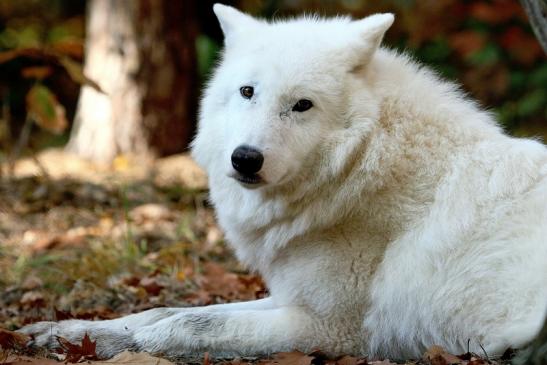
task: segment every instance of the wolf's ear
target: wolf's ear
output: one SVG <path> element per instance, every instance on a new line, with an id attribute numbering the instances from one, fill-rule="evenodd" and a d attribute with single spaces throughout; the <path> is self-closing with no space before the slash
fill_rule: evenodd
<path id="1" fill-rule="evenodd" d="M 238 29 L 250 28 L 260 23 L 251 16 L 244 13 L 230 6 L 225 5 L 218 3 L 213 5 L 213 10 L 220 24 L 222 30 L 226 39 L 230 38 Z"/>
<path id="2" fill-rule="evenodd" d="M 359 43 L 358 47 L 360 50 L 358 57 L 359 57 L 359 66 L 367 63 L 379 46 L 386 32 L 394 22 L 394 15 L 391 13 L 382 13 L 380 14 L 375 14 L 359 20 L 352 22 L 351 25 L 358 34 L 359 36 Z"/>

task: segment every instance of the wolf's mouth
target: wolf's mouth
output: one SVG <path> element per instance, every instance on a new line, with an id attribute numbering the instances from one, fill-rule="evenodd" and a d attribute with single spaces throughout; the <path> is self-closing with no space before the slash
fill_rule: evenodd
<path id="1" fill-rule="evenodd" d="M 244 184 L 249 185 L 257 185 L 265 182 L 263 179 L 260 175 L 256 174 L 246 175 L 241 174 L 237 174 L 233 176 L 236 180 Z"/>

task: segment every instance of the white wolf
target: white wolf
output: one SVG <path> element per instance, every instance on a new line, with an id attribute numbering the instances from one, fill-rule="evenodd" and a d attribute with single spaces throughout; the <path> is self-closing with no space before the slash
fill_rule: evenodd
<path id="1" fill-rule="evenodd" d="M 508 348 L 524 346 L 538 332 L 547 309 L 547 150 L 540 142 L 505 136 L 489 114 L 481 110 L 454 86 L 402 55 L 378 46 L 394 18 L 392 14 L 379 14 L 355 21 L 345 18 L 323 19 L 308 17 L 268 23 L 217 3 L 214 9 L 225 35 L 225 49 L 221 61 L 206 90 L 202 104 L 198 134 L 193 144 L 193 155 L 210 176 L 210 192 L 220 223 L 240 260 L 262 274 L 272 295 L 262 300 L 198 308 L 156 309 L 114 320 L 94 322 L 79 321 L 41 322 L 21 330 L 35 335 L 36 344 L 54 346 L 56 334 L 76 341 L 86 332 L 98 340 L 99 352 L 105 357 L 127 348 L 173 355 L 195 354 L 206 350 L 216 356 L 253 355 L 298 349 L 306 352 L 318 347 L 330 354 L 351 354 L 397 358 L 419 357 L 433 343 L 457 354 L 469 349 L 496 355 Z"/>

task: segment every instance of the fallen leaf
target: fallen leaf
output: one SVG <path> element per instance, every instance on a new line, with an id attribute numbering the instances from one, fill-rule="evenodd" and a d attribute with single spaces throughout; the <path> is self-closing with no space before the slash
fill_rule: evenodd
<path id="1" fill-rule="evenodd" d="M 159 295 L 160 291 L 165 287 L 159 283 L 157 278 L 151 277 L 145 277 L 140 280 L 139 285 L 141 287 L 150 295 L 155 296 Z"/>
<path id="2" fill-rule="evenodd" d="M 456 365 L 463 364 L 463 360 L 458 357 L 448 353 L 440 346 L 434 345 L 429 348 L 425 353 L 423 357 L 426 362 L 432 365 Z"/>
<path id="3" fill-rule="evenodd" d="M 86 333 L 82 341 L 81 345 L 73 344 L 67 340 L 61 337 L 57 338 L 59 343 L 61 347 L 62 352 L 66 354 L 66 361 L 72 363 L 78 362 L 82 359 L 87 360 L 97 360 L 96 347 L 96 341 L 91 341 L 87 333 Z"/>
<path id="4" fill-rule="evenodd" d="M 252 275 L 240 275 L 226 271 L 221 265 L 211 262 L 204 264 L 205 275 L 198 278 L 198 282 L 202 288 L 213 296 L 217 296 L 226 300 L 243 299 L 256 299 L 262 295 L 265 291 L 263 282 L 259 277 Z"/>
<path id="5" fill-rule="evenodd" d="M 152 221 L 169 220 L 172 218 L 172 214 L 168 207 L 164 205 L 158 204 L 153 204 L 151 203 L 138 206 L 133 209 L 129 212 L 129 216 L 136 224 L 141 224 L 147 221 Z"/>
<path id="6" fill-rule="evenodd" d="M 31 308 L 40 308 L 45 306 L 46 302 L 44 296 L 40 291 L 33 290 L 27 292 L 21 297 L 20 302 L 24 307 Z"/>
<path id="7" fill-rule="evenodd" d="M 379 361 L 377 361 L 369 362 L 368 365 L 396 365 L 398 364 L 390 361 L 391 360 L 386 359 L 385 360 Z"/>
<path id="8" fill-rule="evenodd" d="M 28 275 L 21 285 L 21 288 L 25 290 L 34 290 L 43 287 L 43 280 L 38 277 L 34 275 Z"/>
<path id="9" fill-rule="evenodd" d="M 343 356 L 343 357 L 335 361 L 335 365 L 367 365 L 367 363 L 366 359 L 363 359 L 350 356 Z"/>
<path id="10" fill-rule="evenodd" d="M 310 365 L 315 358 L 299 351 L 293 351 L 291 352 L 284 352 L 278 353 L 274 355 L 274 363 L 281 365 Z"/>
<path id="11" fill-rule="evenodd" d="M 39 365 L 60 365 L 60 363 L 54 360 L 40 357 L 32 358 L 27 356 L 9 355 L 1 364 L 10 365 L 30 365 L 34 364 Z"/>
<path id="12" fill-rule="evenodd" d="M 476 357 L 472 357 L 468 363 L 465 365 L 484 365 L 489 364 L 489 362 L 481 358 Z"/>
<path id="13" fill-rule="evenodd" d="M 0 347 L 5 350 L 12 349 L 17 349 L 24 348 L 29 341 L 30 341 L 30 337 L 24 334 L 14 332 L 0 328 Z"/>
<path id="14" fill-rule="evenodd" d="M 70 319 L 73 319 L 74 317 L 70 312 L 59 310 L 56 308 L 54 308 L 55 314 L 55 320 L 58 321 Z"/>
<path id="15" fill-rule="evenodd" d="M 144 352 L 137 353 L 128 351 L 126 350 L 110 359 L 105 361 L 93 361 L 89 364 L 121 364 L 144 365 L 173 365 L 175 364 L 165 359 L 156 357 Z"/>
<path id="16" fill-rule="evenodd" d="M 247 365 L 256 364 L 256 363 L 245 361 L 244 361 L 240 358 L 235 358 L 235 359 L 227 361 L 222 363 L 222 365 Z"/>

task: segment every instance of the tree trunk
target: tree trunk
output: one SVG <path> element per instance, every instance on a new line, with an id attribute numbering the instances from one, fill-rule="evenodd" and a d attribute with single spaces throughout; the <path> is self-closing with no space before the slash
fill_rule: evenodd
<path id="1" fill-rule="evenodd" d="M 126 153 L 166 155 L 182 151 L 186 147 L 193 132 L 196 106 L 196 76 L 195 41 L 197 26 L 193 1 L 147 0 L 90 0 L 88 6 L 86 49 L 84 73 L 102 87 L 104 95 L 87 86 L 82 88 L 68 149 L 84 157 L 97 161 L 108 162 L 118 154 Z"/>
<path id="2" fill-rule="evenodd" d="M 547 53 L 547 0 L 521 0 L 521 3 L 525 10 L 530 20 L 531 25 L 534 32 L 545 53 Z"/>

